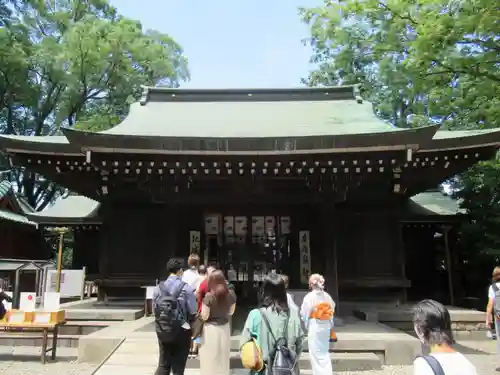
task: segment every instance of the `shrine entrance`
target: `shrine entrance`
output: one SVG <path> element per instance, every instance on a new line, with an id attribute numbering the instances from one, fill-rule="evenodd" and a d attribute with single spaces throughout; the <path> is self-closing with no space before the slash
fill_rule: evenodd
<path id="1" fill-rule="evenodd" d="M 291 218 L 287 216 L 234 216 L 215 214 L 205 215 L 205 247 L 202 254 L 204 264 L 215 264 L 224 271 L 228 281 L 234 285 L 240 301 L 253 305 L 257 302 L 257 297 L 261 282 L 267 273 L 273 272 L 286 274 L 290 276 L 293 271 L 299 272 L 299 266 L 293 268 L 291 258 Z"/>

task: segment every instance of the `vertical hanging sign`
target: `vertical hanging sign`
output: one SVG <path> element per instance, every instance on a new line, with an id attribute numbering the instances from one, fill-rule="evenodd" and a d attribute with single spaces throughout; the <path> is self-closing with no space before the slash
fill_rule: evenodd
<path id="1" fill-rule="evenodd" d="M 190 254 L 197 253 L 195 254 L 199 254 L 200 252 L 200 248 L 201 244 L 200 243 L 201 239 L 201 235 L 200 231 L 190 231 Z"/>
<path id="2" fill-rule="evenodd" d="M 301 283 L 307 285 L 309 276 L 311 274 L 310 251 L 310 231 L 300 231 L 299 234 L 300 263 Z"/>

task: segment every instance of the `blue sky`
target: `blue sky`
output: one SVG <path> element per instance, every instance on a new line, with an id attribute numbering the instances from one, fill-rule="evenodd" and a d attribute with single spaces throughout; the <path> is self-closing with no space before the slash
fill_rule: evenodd
<path id="1" fill-rule="evenodd" d="M 320 5 L 322 0 L 253 0 L 249 1 L 231 0 L 196 1 L 192 0 L 111 0 L 112 4 L 125 16 L 141 21 L 145 28 L 154 29 L 169 34 L 183 47 L 189 62 L 191 81 L 181 87 L 200 88 L 267 88 L 300 86 L 300 79 L 306 76 L 311 67 L 309 61 L 312 52 L 309 47 L 302 44 L 301 40 L 308 36 L 308 26 L 301 23 L 298 13 L 298 6 L 312 7 Z"/>

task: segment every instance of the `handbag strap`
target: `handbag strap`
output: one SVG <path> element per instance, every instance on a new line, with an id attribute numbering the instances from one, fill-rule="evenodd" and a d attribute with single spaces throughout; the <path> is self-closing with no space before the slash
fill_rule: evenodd
<path id="1" fill-rule="evenodd" d="M 445 375 L 445 373 L 439 361 L 434 357 L 430 355 L 428 356 L 423 356 L 419 357 L 421 358 L 426 361 L 426 362 L 432 370 L 434 374 L 435 375 Z"/>

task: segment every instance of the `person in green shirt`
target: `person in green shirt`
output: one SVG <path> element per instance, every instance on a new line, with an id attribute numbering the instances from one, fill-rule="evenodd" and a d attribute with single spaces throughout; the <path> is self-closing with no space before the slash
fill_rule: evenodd
<path id="1" fill-rule="evenodd" d="M 262 284 L 260 298 L 260 308 L 251 310 L 246 320 L 240 339 L 240 348 L 254 337 L 262 352 L 264 363 L 270 364 L 273 358 L 276 343 L 274 339 L 286 337 L 289 348 L 297 354 L 297 360 L 303 349 L 303 340 L 305 335 L 298 314 L 290 311 L 287 302 L 285 283 L 282 277 L 274 272 L 266 276 Z M 268 330 L 268 325 L 262 320 L 262 313 L 267 318 L 273 331 Z"/>

